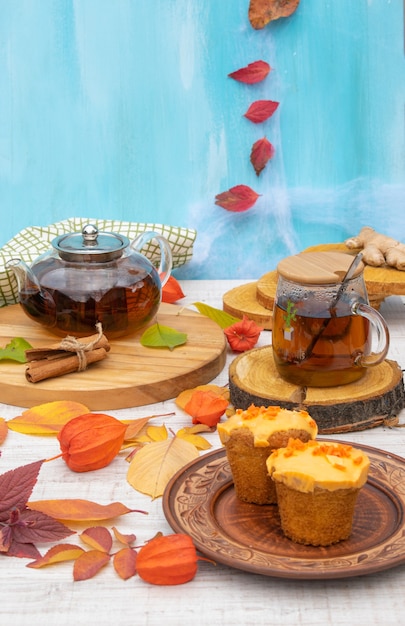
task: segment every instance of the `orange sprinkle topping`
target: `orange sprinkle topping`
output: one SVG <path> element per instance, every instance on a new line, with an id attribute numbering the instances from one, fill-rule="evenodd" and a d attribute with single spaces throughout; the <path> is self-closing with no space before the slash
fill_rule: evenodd
<path id="1" fill-rule="evenodd" d="M 282 410 L 280 406 L 270 406 L 266 407 L 264 406 L 258 407 L 252 404 L 245 410 L 241 409 L 236 409 L 236 414 L 242 417 L 243 420 L 249 420 L 254 419 L 260 416 L 264 419 L 271 420 L 277 418 L 281 410 Z M 308 412 L 304 410 L 297 412 L 304 417 L 309 418 Z M 309 422 L 310 421 L 311 426 L 316 426 L 316 422 L 310 418 Z"/>

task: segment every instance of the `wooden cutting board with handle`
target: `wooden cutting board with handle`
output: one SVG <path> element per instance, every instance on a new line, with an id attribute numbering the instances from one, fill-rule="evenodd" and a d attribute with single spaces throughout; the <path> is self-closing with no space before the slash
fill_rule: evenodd
<path id="1" fill-rule="evenodd" d="M 30 384 L 25 377 L 26 365 L 7 360 L 0 361 L 0 402 L 21 407 L 29 407 L 56 400 L 73 400 L 85 404 L 89 409 L 102 411 L 146 405 L 176 397 L 182 390 L 208 383 L 219 374 L 225 365 L 227 345 L 222 329 L 214 322 L 201 314 L 180 306 L 162 303 L 157 316 L 157 322 L 187 334 L 187 343 L 174 349 L 144 347 L 139 343 L 142 332 L 110 341 L 111 349 L 106 358 L 82 371 Z M 34 347 L 46 346 L 61 340 L 44 328 L 29 319 L 17 304 L 0 309 L 0 347 L 5 347 L 14 337 L 22 337 Z"/>

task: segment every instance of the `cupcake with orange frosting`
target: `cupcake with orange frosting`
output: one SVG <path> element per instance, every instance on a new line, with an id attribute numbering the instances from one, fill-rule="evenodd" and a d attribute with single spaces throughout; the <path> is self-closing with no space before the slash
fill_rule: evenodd
<path id="1" fill-rule="evenodd" d="M 281 525 L 284 535 L 298 543 L 317 546 L 327 546 L 348 538 L 351 535 L 355 505 L 360 489 L 366 482 L 370 463 L 368 457 L 364 452 L 349 445 L 329 442 L 291 440 L 286 447 L 275 450 L 269 457 L 266 463 L 269 475 L 275 484 Z"/>
<path id="2" fill-rule="evenodd" d="M 252 405 L 246 410 L 238 409 L 227 421 L 218 424 L 217 430 L 222 443 L 225 447 L 233 478 L 236 495 L 242 501 L 257 504 L 273 504 L 277 501 L 275 485 L 268 474 L 266 463 L 267 459 L 273 450 L 287 445 L 290 438 L 294 438 L 304 442 L 315 439 L 318 431 L 316 423 L 305 410 L 295 411 L 283 409 L 278 406 L 258 407 Z"/>

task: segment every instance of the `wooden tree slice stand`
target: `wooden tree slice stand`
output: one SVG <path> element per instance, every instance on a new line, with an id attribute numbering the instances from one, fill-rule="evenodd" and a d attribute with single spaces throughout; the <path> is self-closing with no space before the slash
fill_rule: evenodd
<path id="1" fill-rule="evenodd" d="M 398 424 L 398 414 L 405 406 L 405 394 L 402 371 L 395 361 L 387 360 L 376 366 L 368 369 L 362 379 L 350 384 L 327 388 L 313 387 L 303 388 L 284 381 L 276 371 L 271 345 L 243 353 L 234 359 L 229 368 L 229 377 L 230 399 L 235 408 L 246 409 L 252 403 L 258 406 L 266 406 L 275 405 L 290 409 L 302 408 L 308 411 L 318 424 L 318 429 L 321 434 L 343 433 L 371 428 L 381 425 L 392 426 Z"/>
<path id="2" fill-rule="evenodd" d="M 256 293 L 257 285 L 255 281 L 232 289 L 223 295 L 223 310 L 232 315 L 241 318 L 244 314 L 251 320 L 255 322 L 265 330 L 272 330 L 272 313 L 256 300 Z"/>

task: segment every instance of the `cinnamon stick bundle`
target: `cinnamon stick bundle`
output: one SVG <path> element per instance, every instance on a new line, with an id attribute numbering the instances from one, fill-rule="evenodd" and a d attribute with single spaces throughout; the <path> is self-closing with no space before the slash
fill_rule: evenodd
<path id="1" fill-rule="evenodd" d="M 38 348 L 33 348 L 25 351 L 26 358 L 29 363 L 25 373 L 28 382 L 35 383 L 47 379 L 64 375 L 70 373 L 84 370 L 91 364 L 99 361 L 105 358 L 110 348 L 108 340 L 99 326 L 99 333 L 78 340 L 74 337 L 68 336 L 60 342 L 46 347 Z"/>

